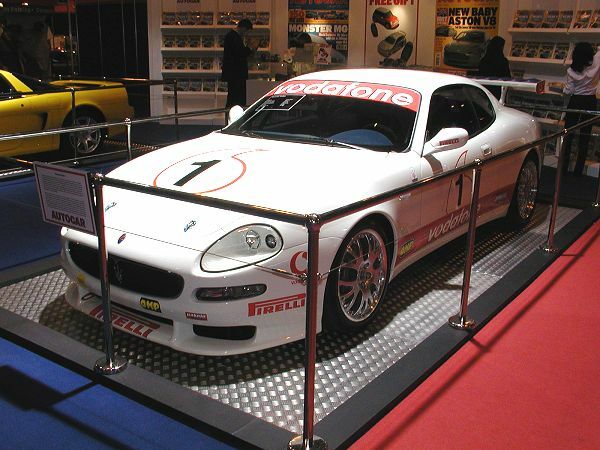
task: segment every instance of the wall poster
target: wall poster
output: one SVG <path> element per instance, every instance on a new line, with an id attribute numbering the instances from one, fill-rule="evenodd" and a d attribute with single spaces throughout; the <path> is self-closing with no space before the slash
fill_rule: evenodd
<path id="1" fill-rule="evenodd" d="M 433 64 L 435 68 L 448 72 L 463 74 L 467 71 L 477 69 L 480 61 L 485 52 L 489 39 L 498 34 L 499 8 L 499 0 L 437 0 L 436 8 L 435 25 L 434 59 Z"/>
<path id="2" fill-rule="evenodd" d="M 303 48 L 305 44 L 318 44 L 313 47 L 318 47 L 314 62 L 321 64 L 326 63 L 345 64 L 348 56 L 348 26 L 349 0 L 288 0 L 288 48 Z"/>
<path id="3" fill-rule="evenodd" d="M 387 1 L 377 0 L 366 0 L 366 13 L 365 18 L 366 22 L 365 53 L 365 66 L 370 67 L 384 66 L 401 67 L 415 64 L 416 58 L 416 46 L 418 27 L 418 0 L 391 0 Z"/>

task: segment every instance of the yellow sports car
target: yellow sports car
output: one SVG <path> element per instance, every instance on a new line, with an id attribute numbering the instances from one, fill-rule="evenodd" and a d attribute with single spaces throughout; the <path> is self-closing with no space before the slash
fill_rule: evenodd
<path id="1" fill-rule="evenodd" d="M 0 135 L 14 133 L 39 131 L 76 125 L 85 125 L 133 118 L 133 109 L 129 106 L 127 93 L 122 83 L 92 80 L 62 80 L 46 83 L 24 75 L 0 70 Z M 31 138 L 0 141 L 0 156 L 10 156 L 54 150 L 61 148 L 83 154 L 89 154 L 100 147 L 105 136 L 117 134 L 123 131 L 122 126 L 67 134 L 60 134 Z M 75 88 L 75 122 L 72 115 L 72 96 L 69 88 Z M 115 89 L 90 90 L 86 89 L 102 86 L 115 86 Z"/>

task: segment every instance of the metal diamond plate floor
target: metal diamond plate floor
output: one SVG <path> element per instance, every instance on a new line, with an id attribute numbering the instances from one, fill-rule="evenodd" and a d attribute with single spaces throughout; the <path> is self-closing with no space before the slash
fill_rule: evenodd
<path id="1" fill-rule="evenodd" d="M 315 420 L 319 421 L 401 358 L 447 321 L 448 317 L 458 312 L 460 299 L 464 260 L 464 239 L 458 239 L 407 269 L 391 283 L 379 317 L 367 330 L 355 335 L 328 332 L 319 335 L 315 393 Z M 303 395 L 303 341 L 296 342 L 275 348 L 244 355 L 223 357 L 202 357 L 179 352 L 115 330 L 114 341 L 116 354 L 128 358 L 130 363 L 295 433 L 302 433 Z M 69 282 L 62 271 L 56 271 L 0 289 L 0 307 L 56 330 L 91 347 L 102 350 L 102 329 L 100 323 L 70 308 L 62 296 Z M 471 280 L 470 301 L 474 300 L 525 257 L 545 242 L 548 226 L 549 208 L 543 205 L 538 208 L 533 222 L 528 228 L 519 232 L 507 232 L 491 224 L 478 230 L 474 264 Z M 559 207 L 556 227 L 557 231 L 579 214 L 580 210 Z"/>

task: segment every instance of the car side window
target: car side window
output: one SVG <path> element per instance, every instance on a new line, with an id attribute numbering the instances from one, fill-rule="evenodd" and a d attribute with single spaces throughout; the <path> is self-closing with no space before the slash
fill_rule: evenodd
<path id="1" fill-rule="evenodd" d="M 466 86 L 465 89 L 469 94 L 475 113 L 481 131 L 489 127 L 495 121 L 495 110 L 488 96 L 480 89 L 474 86 Z"/>
<path id="2" fill-rule="evenodd" d="M 463 85 L 454 85 L 441 88 L 434 92 L 432 96 L 430 106 L 427 124 L 427 134 L 426 139 L 429 140 L 439 132 L 442 128 L 464 128 L 468 133 L 470 137 L 478 133 L 480 129 L 479 124 Z"/>
<path id="3" fill-rule="evenodd" d="M 0 75 L 0 100 L 10 98 L 12 86 L 2 77 Z"/>

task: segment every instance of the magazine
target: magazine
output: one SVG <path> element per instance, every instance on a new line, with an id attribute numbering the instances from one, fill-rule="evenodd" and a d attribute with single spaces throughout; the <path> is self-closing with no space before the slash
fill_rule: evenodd
<path id="1" fill-rule="evenodd" d="M 525 42 L 521 41 L 514 41 L 512 45 L 511 51 L 510 55 L 513 57 L 522 57 L 524 52 L 525 44 Z"/>
<path id="2" fill-rule="evenodd" d="M 270 17 L 270 13 L 268 12 L 258 12 L 257 15 L 256 21 L 256 25 L 269 25 Z"/>
<path id="3" fill-rule="evenodd" d="M 560 60 L 565 60 L 569 52 L 570 43 L 557 43 L 554 50 L 553 59 Z"/>
<path id="4" fill-rule="evenodd" d="M 162 24 L 165 25 L 175 25 L 176 23 L 176 13 L 174 12 L 163 12 L 162 15 Z"/>
<path id="5" fill-rule="evenodd" d="M 163 61 L 163 69 L 168 70 L 174 70 L 176 66 L 176 58 L 164 58 Z"/>
<path id="6" fill-rule="evenodd" d="M 562 10 L 561 12 L 560 10 L 558 22 L 556 26 L 558 28 L 570 28 L 573 17 L 573 11 L 571 10 Z"/>
<path id="7" fill-rule="evenodd" d="M 187 11 L 178 11 L 180 12 L 176 12 L 176 25 L 183 25 L 187 24 L 188 20 L 188 16 L 189 16 Z"/>
<path id="8" fill-rule="evenodd" d="M 540 43 L 538 42 L 527 42 L 525 46 L 524 52 L 524 56 L 528 58 L 537 58 L 539 53 L 540 47 Z"/>
<path id="9" fill-rule="evenodd" d="M 191 79 L 189 83 L 189 90 L 192 91 L 202 91 L 202 80 L 200 79 Z"/>
<path id="10" fill-rule="evenodd" d="M 164 35 L 163 38 L 163 47 L 169 48 L 170 47 L 174 47 L 176 38 L 175 36 L 168 35 Z"/>
<path id="11" fill-rule="evenodd" d="M 215 43 L 215 40 L 214 35 L 203 35 L 202 38 L 202 47 L 207 48 L 213 48 Z"/>
<path id="12" fill-rule="evenodd" d="M 544 20 L 545 12 L 544 10 L 535 10 L 530 13 L 529 17 L 529 21 L 527 23 L 527 28 L 541 28 L 542 24 Z"/>
<path id="13" fill-rule="evenodd" d="M 186 70 L 188 69 L 188 65 L 187 58 L 176 58 L 175 61 L 175 69 L 178 70 Z"/>
<path id="14" fill-rule="evenodd" d="M 592 10 L 579 10 L 577 12 L 573 28 L 586 28 L 590 25 L 590 21 L 592 17 Z"/>
<path id="15" fill-rule="evenodd" d="M 217 80 L 213 78 L 205 78 L 203 81 L 202 87 L 202 91 L 205 92 L 215 92 L 216 90 L 216 86 Z"/>
<path id="16" fill-rule="evenodd" d="M 517 10 L 515 14 L 515 15 L 512 26 L 514 28 L 524 28 L 526 27 L 529 20 L 529 11 L 527 10 Z"/>
<path id="17" fill-rule="evenodd" d="M 596 9 L 593 14 L 589 27 L 592 28 L 600 28 L 600 9 Z"/>
<path id="18" fill-rule="evenodd" d="M 553 57 L 555 48 L 555 43 L 551 42 L 544 42 L 540 44 L 540 47 L 538 57 L 544 59 L 548 59 Z"/>
<path id="19" fill-rule="evenodd" d="M 201 60 L 201 70 L 213 70 L 213 57 L 202 57 Z"/>
<path id="20" fill-rule="evenodd" d="M 188 46 L 192 48 L 196 48 L 201 46 L 201 41 L 202 37 L 199 35 L 190 35 L 188 39 Z"/>
<path id="21" fill-rule="evenodd" d="M 179 79 L 177 85 L 177 90 L 180 91 L 188 91 L 189 89 L 189 80 L 183 79 Z"/>
<path id="22" fill-rule="evenodd" d="M 559 15 L 559 11 L 557 10 L 548 10 L 545 14 L 543 22 L 541 27 L 544 28 L 556 28 L 557 26 Z"/>
<path id="23" fill-rule="evenodd" d="M 175 39 L 175 47 L 183 48 L 188 46 L 188 37 L 184 35 L 177 35 Z"/>
<path id="24" fill-rule="evenodd" d="M 188 58 L 188 69 L 193 70 L 199 70 L 201 67 L 201 62 L 200 58 L 196 57 L 191 57 L 193 58 Z"/>

